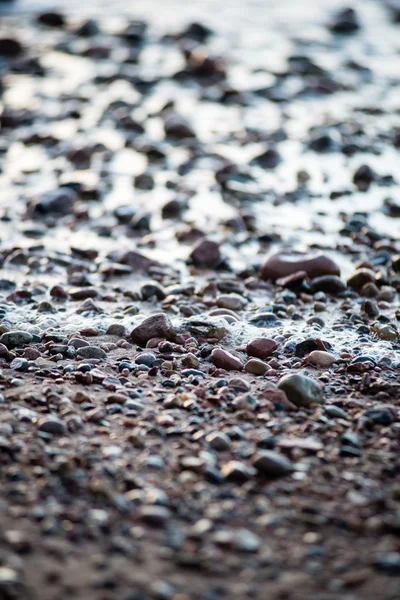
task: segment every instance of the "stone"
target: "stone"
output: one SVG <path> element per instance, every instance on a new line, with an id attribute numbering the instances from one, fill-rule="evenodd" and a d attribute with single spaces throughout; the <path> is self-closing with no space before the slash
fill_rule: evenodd
<path id="1" fill-rule="evenodd" d="M 106 352 L 100 348 L 96 346 L 85 346 L 77 349 L 77 354 L 80 358 L 89 359 L 96 359 L 103 360 L 107 358 Z"/>
<path id="2" fill-rule="evenodd" d="M 165 121 L 164 126 L 166 136 L 170 138 L 180 140 L 180 139 L 195 138 L 195 133 L 193 129 L 190 125 L 188 121 L 181 116 L 175 113 L 169 115 Z"/>
<path id="3" fill-rule="evenodd" d="M 255 470 L 249 467 L 242 462 L 233 460 L 224 464 L 221 470 L 222 476 L 229 481 L 232 481 L 242 483 L 250 479 L 255 474 Z"/>
<path id="4" fill-rule="evenodd" d="M 229 294 L 224 294 L 217 297 L 216 302 L 218 307 L 221 308 L 228 309 L 234 311 L 242 310 L 247 304 L 247 300 L 238 294 L 234 293 Z"/>
<path id="5" fill-rule="evenodd" d="M 325 413 L 331 418 L 338 418 L 347 419 L 348 417 L 346 411 L 335 405 L 329 405 L 324 407 Z"/>
<path id="6" fill-rule="evenodd" d="M 322 275 L 322 276 L 314 278 L 311 283 L 312 288 L 313 292 L 321 291 L 330 294 L 335 295 L 340 293 L 346 290 L 346 283 L 337 276 L 333 275 Z"/>
<path id="7" fill-rule="evenodd" d="M 307 361 L 311 364 L 322 367 L 328 367 L 332 365 L 336 361 L 336 357 L 331 353 L 319 350 L 314 350 L 307 356 Z"/>
<path id="8" fill-rule="evenodd" d="M 347 286 L 357 291 L 360 291 L 366 283 L 375 282 L 375 274 L 373 270 L 365 268 L 360 268 L 353 273 L 353 275 L 348 278 L 347 282 Z"/>
<path id="9" fill-rule="evenodd" d="M 198 368 L 200 363 L 198 358 L 192 353 L 188 353 L 188 354 L 183 357 L 182 356 L 181 362 L 184 367 L 191 369 L 196 369 Z"/>
<path id="10" fill-rule="evenodd" d="M 151 367 L 157 360 L 156 356 L 153 353 L 147 352 L 139 354 L 135 358 L 135 363 L 141 365 L 145 365 L 149 367 Z"/>
<path id="11" fill-rule="evenodd" d="M 17 331 L 11 331 L 3 333 L 0 338 L 0 343 L 4 344 L 8 348 L 12 348 L 17 347 L 22 345 L 26 345 L 31 343 L 34 337 L 29 333 L 24 331 L 20 331 L 16 330 Z"/>
<path id="12" fill-rule="evenodd" d="M 264 359 L 272 355 L 273 352 L 278 348 L 278 344 L 273 339 L 265 338 L 254 338 L 248 342 L 246 347 L 246 351 L 249 356 L 255 357 L 263 360 Z"/>
<path id="13" fill-rule="evenodd" d="M 313 403 L 322 403 L 322 387 L 318 382 L 305 375 L 299 374 L 288 374 L 281 378 L 278 383 L 278 388 L 284 391 L 290 402 L 299 407 L 310 407 Z"/>
<path id="14" fill-rule="evenodd" d="M 359 20 L 357 14 L 353 8 L 346 8 L 340 10 L 335 16 L 332 22 L 330 23 L 329 28 L 333 33 L 342 34 L 352 34 L 356 32 L 360 29 L 360 25 Z"/>
<path id="15" fill-rule="evenodd" d="M 32 216 L 43 216 L 49 214 L 60 216 L 64 216 L 70 214 L 74 204 L 78 198 L 77 194 L 73 189 L 66 187 L 62 187 L 56 190 L 47 192 L 43 194 L 29 205 L 28 212 L 32 213 Z"/>
<path id="16" fill-rule="evenodd" d="M 67 425 L 60 419 L 56 416 L 49 415 L 40 419 L 38 423 L 38 429 L 41 431 L 52 434 L 62 435 L 67 432 Z"/>
<path id="17" fill-rule="evenodd" d="M 175 338 L 175 333 L 169 318 L 163 313 L 158 313 L 147 318 L 133 329 L 130 335 L 132 341 L 141 346 L 145 346 L 148 341 L 153 338 L 164 338 L 172 340 Z"/>
<path id="18" fill-rule="evenodd" d="M 372 182 L 374 182 L 377 178 L 376 173 L 367 165 L 361 165 L 354 174 L 353 178 L 353 182 L 359 190 L 364 192 L 368 190 Z"/>
<path id="19" fill-rule="evenodd" d="M 276 478 L 288 475 L 293 471 L 293 466 L 289 459 L 279 453 L 269 450 L 259 451 L 254 457 L 252 461 L 253 465 L 257 471 L 267 477 Z"/>
<path id="20" fill-rule="evenodd" d="M 265 280 L 271 279 L 275 281 L 276 279 L 287 277 L 296 273 L 303 271 L 312 279 L 326 275 L 331 275 L 340 276 L 340 270 L 337 264 L 330 258 L 322 254 L 306 254 L 295 252 L 281 252 L 269 256 L 264 262 L 261 268 L 261 278 Z"/>
<path id="21" fill-rule="evenodd" d="M 231 445 L 231 440 L 228 435 L 220 432 L 213 432 L 206 437 L 206 440 L 211 448 L 218 451 L 224 451 L 229 449 Z"/>
<path id="22" fill-rule="evenodd" d="M 257 358 L 252 358 L 246 362 L 245 366 L 245 370 L 249 373 L 253 374 L 257 376 L 261 376 L 265 374 L 270 369 L 269 365 L 268 365 L 261 360 Z"/>
<path id="23" fill-rule="evenodd" d="M 219 368 L 227 370 L 242 370 L 243 366 L 242 362 L 237 358 L 229 352 L 220 348 L 215 348 L 211 354 L 211 360 L 213 364 Z"/>
<path id="24" fill-rule="evenodd" d="M 217 267 L 221 263 L 222 257 L 221 257 L 219 245 L 215 242 L 205 239 L 203 239 L 197 243 L 191 252 L 190 257 L 194 265 L 198 267 L 203 267 L 210 268 Z"/>

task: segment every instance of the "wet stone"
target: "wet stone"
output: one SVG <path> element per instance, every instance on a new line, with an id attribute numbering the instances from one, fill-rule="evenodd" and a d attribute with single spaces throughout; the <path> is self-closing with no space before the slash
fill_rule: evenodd
<path id="1" fill-rule="evenodd" d="M 67 431 L 67 425 L 62 420 L 55 416 L 46 416 L 39 420 L 38 425 L 38 429 L 41 431 L 52 434 L 61 435 L 65 434 Z"/>
<path id="2" fill-rule="evenodd" d="M 0 342 L 9 348 L 13 348 L 22 345 L 26 345 L 31 343 L 34 337 L 30 333 L 23 331 L 11 331 L 2 334 L 0 338 Z"/>
<path id="3" fill-rule="evenodd" d="M 278 383 L 278 388 L 284 391 L 290 401 L 295 405 L 299 407 L 309 407 L 316 403 L 322 403 L 322 386 L 316 381 L 307 376 L 299 374 L 290 374 L 281 378 Z"/>
<path id="4" fill-rule="evenodd" d="M 203 239 L 196 245 L 192 251 L 190 256 L 193 262 L 196 267 L 203 267 L 210 268 L 217 267 L 221 262 L 222 258 L 220 252 L 219 246 L 217 243 L 210 240 Z"/>
<path id="5" fill-rule="evenodd" d="M 272 255 L 266 259 L 261 268 L 261 277 L 266 280 L 270 279 L 274 280 L 290 276 L 299 272 L 304 272 L 312 279 L 326 275 L 340 276 L 340 269 L 332 259 L 322 254 L 304 254 L 292 252 L 282 253 Z"/>
<path id="6" fill-rule="evenodd" d="M 308 355 L 307 360 L 309 363 L 320 367 L 329 367 L 336 361 L 336 357 L 331 353 L 319 350 L 314 350 Z"/>
<path id="7" fill-rule="evenodd" d="M 162 313 L 157 314 L 147 318 L 133 329 L 130 335 L 132 341 L 144 347 L 148 341 L 153 338 L 163 338 L 170 339 L 175 337 L 174 331 L 171 323 L 167 316 Z"/>
<path id="8" fill-rule="evenodd" d="M 77 354 L 80 358 L 89 359 L 96 359 L 103 360 L 107 358 L 107 353 L 99 347 L 95 346 L 91 346 L 87 346 L 81 347 L 77 349 Z"/>
<path id="9" fill-rule="evenodd" d="M 271 339 L 267 338 L 256 338 L 247 343 L 246 349 L 247 355 L 255 357 L 261 359 L 265 359 L 272 355 L 274 351 L 278 348 L 277 342 Z"/>
<path id="10" fill-rule="evenodd" d="M 220 348 L 215 348 L 211 354 L 211 359 L 214 365 L 221 369 L 230 370 L 242 370 L 243 366 L 242 362 L 232 354 L 229 352 Z"/>
<path id="11" fill-rule="evenodd" d="M 259 359 L 255 358 L 251 358 L 253 359 L 248 360 L 245 365 L 245 370 L 249 373 L 259 376 L 263 375 L 270 369 L 269 365 L 268 365 Z"/>
<path id="12" fill-rule="evenodd" d="M 229 449 L 231 445 L 231 440 L 229 436 L 223 433 L 217 432 L 209 434 L 206 438 L 207 442 L 212 449 L 219 451 L 224 451 Z"/>
<path id="13" fill-rule="evenodd" d="M 257 471 L 265 476 L 273 478 L 281 477 L 290 474 L 293 470 L 292 462 L 284 456 L 276 452 L 267 450 L 264 450 L 257 453 L 253 458 L 253 465 Z"/>

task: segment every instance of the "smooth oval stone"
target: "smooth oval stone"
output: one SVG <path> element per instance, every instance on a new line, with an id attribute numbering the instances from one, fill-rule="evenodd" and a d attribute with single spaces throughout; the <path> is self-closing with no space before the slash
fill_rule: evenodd
<path id="1" fill-rule="evenodd" d="M 319 350 L 314 350 L 308 355 L 307 359 L 309 363 L 318 366 L 324 367 L 328 367 L 332 365 L 336 361 L 336 357 L 331 353 Z"/>
<path id="2" fill-rule="evenodd" d="M 47 433 L 63 435 L 67 430 L 67 426 L 62 420 L 55 416 L 46 416 L 39 420 L 38 427 L 39 430 Z"/>
<path id="3" fill-rule="evenodd" d="M 91 359 L 91 358 L 98 359 L 105 359 L 107 356 L 106 352 L 100 348 L 96 346 L 85 346 L 77 349 L 77 354 L 80 358 Z"/>
<path id="4" fill-rule="evenodd" d="M 288 374 L 280 379 L 278 383 L 278 388 L 284 391 L 290 402 L 299 407 L 310 407 L 313 403 L 322 403 L 322 386 L 316 381 L 307 376 L 300 374 Z"/>
<path id="5" fill-rule="evenodd" d="M 211 354 L 211 360 L 214 365 L 220 368 L 227 370 L 242 370 L 243 366 L 242 362 L 239 359 L 229 352 L 220 348 L 215 348 Z"/>
<path id="6" fill-rule="evenodd" d="M 339 407 L 335 405 L 330 405 L 325 407 L 325 411 L 328 416 L 332 418 L 338 418 L 347 419 L 348 417 L 347 413 L 342 409 Z"/>
<path id="7" fill-rule="evenodd" d="M 155 355 L 154 354 L 149 352 L 145 352 L 140 354 L 136 356 L 135 361 L 136 364 L 143 365 L 150 367 L 155 363 L 157 359 Z"/>
<path id="8" fill-rule="evenodd" d="M 243 297 L 235 293 L 225 294 L 218 296 L 216 302 L 218 307 L 235 311 L 243 309 L 247 305 L 247 300 Z"/>
<path id="9" fill-rule="evenodd" d="M 254 457 L 252 462 L 257 471 L 262 474 L 272 478 L 276 478 L 290 474 L 293 470 L 293 466 L 289 459 L 284 456 L 273 451 L 265 450 L 257 453 Z"/>
<path id="10" fill-rule="evenodd" d="M 325 275 L 318 277 L 314 278 L 311 283 L 312 287 L 312 290 L 316 292 L 320 291 L 331 294 L 335 295 L 340 293 L 346 290 L 346 283 L 337 276 L 333 275 Z"/>
<path id="11" fill-rule="evenodd" d="M 360 268 L 354 272 L 352 276 L 348 278 L 347 283 L 348 287 L 357 290 L 361 290 L 363 286 L 367 283 L 374 282 L 375 280 L 375 273 L 370 269 L 364 268 Z"/>
<path id="12" fill-rule="evenodd" d="M 0 339 L 0 343 L 4 344 L 7 348 L 11 348 L 31 343 L 34 337 L 29 333 L 24 331 L 9 331 L 11 332 L 6 332 L 1 335 Z"/>
<path id="13" fill-rule="evenodd" d="M 252 356 L 260 359 L 264 359 L 272 355 L 273 352 L 278 348 L 278 344 L 273 339 L 265 338 L 256 338 L 250 341 L 249 341 L 246 347 L 246 351 L 249 356 Z"/>
<path id="14" fill-rule="evenodd" d="M 200 267 L 206 267 L 210 268 L 218 266 L 221 261 L 221 256 L 219 246 L 216 242 L 210 241 L 212 240 L 203 239 L 196 245 L 192 251 L 190 256 L 192 260 L 194 265 Z"/>
<path id="15" fill-rule="evenodd" d="M 130 335 L 133 342 L 143 346 L 152 338 L 159 338 L 174 339 L 174 331 L 171 323 L 166 314 L 160 313 L 151 316 L 147 318 L 133 329 Z"/>
<path id="16" fill-rule="evenodd" d="M 261 360 L 257 358 L 250 358 L 245 365 L 245 370 L 249 373 L 259 376 L 263 375 L 270 369 L 268 365 Z"/>
<path id="17" fill-rule="evenodd" d="M 270 279 L 274 280 L 291 275 L 300 271 L 304 271 L 311 279 L 325 275 L 333 275 L 340 276 L 340 268 L 332 259 L 322 254 L 305 254 L 294 252 L 281 252 L 270 256 L 266 259 L 261 268 L 261 278 L 266 280 Z"/>

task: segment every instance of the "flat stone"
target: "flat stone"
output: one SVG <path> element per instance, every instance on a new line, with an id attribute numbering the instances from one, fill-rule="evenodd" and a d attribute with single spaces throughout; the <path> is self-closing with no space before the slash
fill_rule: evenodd
<path id="1" fill-rule="evenodd" d="M 223 477 L 230 481 L 241 482 L 247 481 L 254 475 L 255 471 L 240 461 L 233 460 L 224 464 L 221 470 L 221 473 Z"/>
<path id="2" fill-rule="evenodd" d="M 290 402 L 299 407 L 310 407 L 313 403 L 322 403 L 322 386 L 316 381 L 307 376 L 300 374 L 288 374 L 280 379 L 278 383 L 278 388 L 284 391 Z"/>
<path id="3" fill-rule="evenodd" d="M 214 365 L 220 368 L 227 370 L 242 370 L 243 366 L 242 362 L 232 354 L 229 352 L 220 348 L 215 348 L 211 354 L 211 360 Z"/>
<path id="4" fill-rule="evenodd" d="M 294 252 L 281 252 L 269 256 L 264 262 L 261 269 L 261 278 L 265 280 L 271 279 L 274 280 L 291 275 L 300 271 L 304 271 L 311 279 L 325 275 L 340 275 L 340 270 L 337 264 L 330 258 L 322 254 L 305 254 Z"/>

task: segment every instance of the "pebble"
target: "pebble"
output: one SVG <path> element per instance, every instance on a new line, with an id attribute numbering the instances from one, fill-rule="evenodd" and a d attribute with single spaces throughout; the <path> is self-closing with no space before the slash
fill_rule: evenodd
<path id="1" fill-rule="evenodd" d="M 2 334 L 0 338 L 0 343 L 4 344 L 8 348 L 12 348 L 17 347 L 22 345 L 26 345 L 31 343 L 34 337 L 30 333 L 23 331 L 10 331 Z"/>
<path id="2" fill-rule="evenodd" d="M 211 448 L 218 451 L 224 451 L 229 449 L 231 445 L 231 440 L 229 436 L 223 433 L 219 432 L 214 432 L 206 436 L 206 440 Z"/>
<path id="3" fill-rule="evenodd" d="M 38 423 L 38 430 L 48 433 L 62 435 L 67 432 L 67 426 L 62 420 L 55 416 L 47 416 L 40 419 Z"/>
<path id="4" fill-rule="evenodd" d="M 246 351 L 249 356 L 255 357 L 263 360 L 264 359 L 272 355 L 272 354 L 278 347 L 278 343 L 274 340 L 267 338 L 255 338 L 249 341 L 246 347 Z"/>
<path id="5" fill-rule="evenodd" d="M 197 243 L 197 245 L 193 249 L 190 256 L 194 265 L 197 267 L 213 268 L 218 266 L 221 262 L 222 258 L 220 252 L 219 246 L 215 241 L 204 239 Z"/>
<path id="6" fill-rule="evenodd" d="M 242 362 L 237 358 L 229 352 L 220 348 L 215 348 L 211 354 L 211 360 L 213 364 L 219 368 L 227 370 L 242 370 L 243 366 Z"/>
<path id="7" fill-rule="evenodd" d="M 89 359 L 96 359 L 103 360 L 107 358 L 106 352 L 100 348 L 96 346 L 92 346 L 88 345 L 89 346 L 84 346 L 77 349 L 77 354 L 80 358 Z"/>
<path id="8" fill-rule="evenodd" d="M 172 325 L 168 317 L 163 313 L 158 313 L 147 318 L 132 330 L 130 336 L 133 342 L 141 346 L 145 346 L 148 341 L 153 338 L 159 338 L 174 339 L 175 335 Z"/>
<path id="9" fill-rule="evenodd" d="M 147 352 L 139 354 L 135 357 L 135 363 L 141 365 L 145 365 L 149 367 L 153 366 L 153 365 L 157 360 L 156 356 L 153 353 Z"/>
<path id="10" fill-rule="evenodd" d="M 316 381 L 307 376 L 300 374 L 288 374 L 280 379 L 278 383 L 278 388 L 284 391 L 290 402 L 299 407 L 310 407 L 313 403 L 322 403 L 322 386 Z"/>
<path id="11" fill-rule="evenodd" d="M 239 482 L 244 482 L 252 478 L 255 472 L 252 468 L 248 467 L 246 464 L 236 460 L 232 460 L 222 466 L 221 473 L 223 477 L 229 481 Z"/>
<path id="12" fill-rule="evenodd" d="M 335 405 L 328 405 L 324 407 L 324 409 L 327 415 L 332 418 L 338 418 L 347 419 L 348 417 L 346 411 Z"/>
<path id="13" fill-rule="evenodd" d="M 336 295 L 346 290 L 346 283 L 339 277 L 335 275 L 323 275 L 312 279 L 311 283 L 312 289 L 315 292 L 321 291 L 329 294 Z"/>
<path id="14" fill-rule="evenodd" d="M 235 311 L 242 310 L 247 304 L 247 300 L 238 294 L 233 293 L 231 294 L 227 294 L 218 296 L 216 302 L 218 307 L 227 309 Z"/>
<path id="15" fill-rule="evenodd" d="M 336 361 L 336 357 L 331 353 L 319 350 L 313 350 L 307 357 L 307 362 L 314 365 L 322 367 L 328 367 L 332 365 Z"/>
<path id="16" fill-rule="evenodd" d="M 257 453 L 253 458 L 252 463 L 256 470 L 264 475 L 272 478 L 276 478 L 288 475 L 293 472 L 293 466 L 289 459 L 285 457 L 285 456 L 271 450 L 264 450 Z"/>
<path id="17" fill-rule="evenodd" d="M 245 363 L 245 370 L 249 373 L 259 376 L 261 376 L 265 374 L 270 369 L 269 365 L 265 363 L 261 360 L 256 358 L 252 358 Z"/>
<path id="18" fill-rule="evenodd" d="M 270 279 L 274 280 L 292 275 L 298 272 L 303 271 L 312 279 L 325 275 L 331 275 L 340 276 L 340 270 L 337 264 L 330 258 L 322 254 L 304 254 L 292 252 L 281 252 L 269 256 L 264 262 L 261 268 L 261 277 L 266 280 Z"/>

